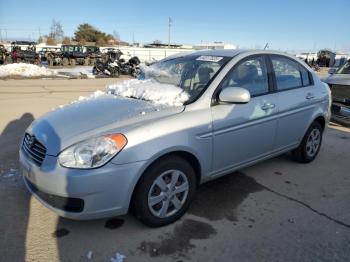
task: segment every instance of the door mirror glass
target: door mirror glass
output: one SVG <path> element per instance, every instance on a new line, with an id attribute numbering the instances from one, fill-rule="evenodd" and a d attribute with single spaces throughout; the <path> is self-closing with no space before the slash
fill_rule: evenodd
<path id="1" fill-rule="evenodd" d="M 226 87 L 220 92 L 219 96 L 219 100 L 220 102 L 229 103 L 237 103 L 239 104 L 244 103 L 248 103 L 250 100 L 250 92 L 246 89 L 238 87 Z"/>

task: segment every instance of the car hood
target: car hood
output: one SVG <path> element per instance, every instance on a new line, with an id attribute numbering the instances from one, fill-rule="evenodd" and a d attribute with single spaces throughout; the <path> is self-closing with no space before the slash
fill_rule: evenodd
<path id="1" fill-rule="evenodd" d="M 117 97 L 112 95 L 108 95 L 98 98 L 88 99 L 70 104 L 54 110 L 35 120 L 28 129 L 27 132 L 33 134 L 37 140 L 46 146 L 48 155 L 56 156 L 64 149 L 73 144 L 90 137 L 118 132 L 122 133 L 136 126 L 142 125 L 147 122 L 174 114 L 182 112 L 185 106 L 171 107 L 157 106 L 149 102 L 141 100 L 135 99 Z"/>
<path id="2" fill-rule="evenodd" d="M 323 81 L 326 82 L 328 84 L 345 85 L 350 85 L 350 74 L 335 74 L 331 75 Z"/>

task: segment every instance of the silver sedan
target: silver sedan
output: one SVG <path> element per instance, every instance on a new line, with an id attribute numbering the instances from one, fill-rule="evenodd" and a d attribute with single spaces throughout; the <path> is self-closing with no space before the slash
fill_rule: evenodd
<path id="1" fill-rule="evenodd" d="M 30 191 L 41 203 L 61 216 L 76 219 L 91 219 L 126 214 L 130 208 L 142 222 L 150 226 L 160 226 L 168 224 L 180 218 L 190 205 L 198 185 L 269 158 L 291 151 L 297 161 L 307 163 L 313 160 L 319 152 L 322 140 L 322 134 L 329 118 L 330 106 L 330 90 L 307 65 L 293 57 L 279 52 L 238 50 L 212 50 L 179 55 L 165 59 L 144 70 L 138 83 L 136 92 L 129 94 L 125 90 L 71 104 L 48 113 L 36 121 L 26 130 L 20 149 L 20 160 L 26 185 Z M 141 83 L 152 83 L 158 87 L 158 95 L 168 90 L 181 90 L 176 102 L 161 105 L 151 100 L 155 96 L 139 95 L 139 90 L 144 90 L 148 95 L 153 86 L 144 87 Z"/>

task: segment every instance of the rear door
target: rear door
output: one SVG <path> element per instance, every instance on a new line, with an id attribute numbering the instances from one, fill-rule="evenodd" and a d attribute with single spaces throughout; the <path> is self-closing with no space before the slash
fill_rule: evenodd
<path id="1" fill-rule="evenodd" d="M 316 106 L 317 100 L 317 92 L 311 74 L 299 63 L 287 57 L 279 55 L 270 55 L 272 68 L 273 68 L 276 88 L 276 93 L 278 96 L 279 117 L 278 121 L 275 150 L 283 150 L 296 145 L 299 144 L 307 129 Z"/>
<path id="2" fill-rule="evenodd" d="M 271 75 L 267 63 L 267 56 L 263 55 L 259 55 L 246 58 L 237 63 L 224 79 L 216 91 L 216 98 L 221 90 L 228 87 L 240 87 L 249 90 L 252 99 L 246 104 L 230 104 L 216 103 L 211 107 L 213 123 L 213 169 L 214 173 L 224 171 L 250 162 L 269 154 L 273 148 L 277 122 L 276 94 L 271 93 L 272 87 Z"/>

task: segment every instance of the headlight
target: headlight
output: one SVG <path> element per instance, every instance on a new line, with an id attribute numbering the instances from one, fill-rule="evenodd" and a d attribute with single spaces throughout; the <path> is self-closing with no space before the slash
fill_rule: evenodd
<path id="1" fill-rule="evenodd" d="M 102 136 L 93 138 L 80 142 L 69 147 L 59 154 L 59 162 L 62 166 L 70 168 L 94 168 L 102 166 L 106 163 L 125 147 L 127 140 L 125 136 L 121 134 L 114 134 L 110 135 Z"/>

